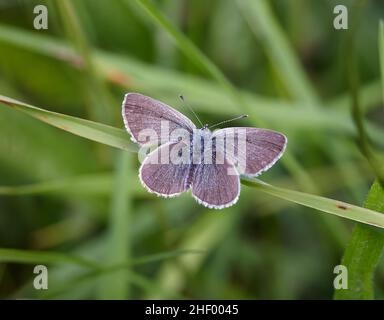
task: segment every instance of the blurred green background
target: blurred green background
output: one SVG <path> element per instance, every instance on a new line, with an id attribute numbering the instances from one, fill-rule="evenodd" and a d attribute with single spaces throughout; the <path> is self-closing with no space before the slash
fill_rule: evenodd
<path id="1" fill-rule="evenodd" d="M 381 148 L 384 143 L 382 98 L 378 49 L 378 23 L 384 12 L 384 1 L 366 1 L 364 7 L 359 7 L 360 1 L 270 0 L 213 0 L 159 0 L 152 3 L 216 65 L 236 89 L 208 72 L 187 44 L 180 48 L 137 2 L 132 0 L 90 0 L 64 1 L 0 0 L 0 93 L 39 107 L 123 128 L 120 107 L 125 92 L 137 91 L 165 102 L 189 116 L 178 98 L 181 93 L 205 122 L 214 123 L 252 110 L 248 119 L 236 125 L 264 126 L 285 133 L 288 137 L 288 155 L 260 178 L 272 184 L 362 205 L 374 176 L 355 141 L 356 131 L 351 117 L 348 79 L 346 65 L 352 54 L 349 39 L 354 22 L 359 24 L 353 37 L 360 82 L 360 102 L 373 142 Z M 243 185 L 239 203 L 219 212 L 197 205 L 189 193 L 173 199 L 160 199 L 146 192 L 139 184 L 137 154 L 119 151 L 64 132 L 1 105 L 0 110 L 0 248 L 48 252 L 49 290 L 35 290 L 32 285 L 34 264 L 0 263 L 0 298 L 135 299 L 159 298 L 232 299 L 330 299 L 333 294 L 334 267 L 339 264 L 354 223 L 268 196 Z M 334 6 L 345 3 L 349 10 L 349 30 L 334 30 Z M 34 7 L 42 3 L 48 7 L 48 30 L 33 29 Z M 384 265 L 381 265 L 374 283 L 378 298 L 384 298 Z M 102 269 L 90 269 L 68 258 L 74 256 L 83 257 Z"/>

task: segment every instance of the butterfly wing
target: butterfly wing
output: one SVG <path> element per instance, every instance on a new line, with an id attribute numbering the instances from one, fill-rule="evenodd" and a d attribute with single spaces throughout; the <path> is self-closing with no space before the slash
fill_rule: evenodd
<path id="1" fill-rule="evenodd" d="M 146 96 L 136 93 L 127 93 L 125 96 L 122 106 L 122 114 L 127 131 L 131 134 L 133 140 L 138 143 L 142 144 L 146 142 L 139 141 L 139 135 L 142 130 L 154 130 L 159 138 L 162 137 L 162 121 L 168 122 L 169 128 L 169 132 L 172 132 L 176 129 L 182 128 L 191 132 L 196 128 L 192 121 L 181 113 L 167 105 L 161 102 Z"/>
<path id="2" fill-rule="evenodd" d="M 240 179 L 234 166 L 222 156 L 223 163 L 218 163 L 214 160 L 217 158 L 214 154 L 212 163 L 208 164 L 201 163 L 194 166 L 192 182 L 192 195 L 199 203 L 209 208 L 216 209 L 222 209 L 230 206 L 236 203 L 240 194 Z M 216 153 L 221 151 L 217 150 Z"/>
<path id="3" fill-rule="evenodd" d="M 226 157 L 231 163 L 236 164 L 238 171 L 246 176 L 254 177 L 269 169 L 272 166 L 280 159 L 286 147 L 287 139 L 283 134 L 270 130 L 257 128 L 243 127 L 235 127 L 233 128 L 227 128 L 218 130 L 213 133 L 213 137 L 221 141 L 224 141 L 224 150 Z"/>
<path id="4" fill-rule="evenodd" d="M 169 142 L 157 148 L 146 157 L 141 166 L 139 172 L 139 178 L 144 187 L 150 192 L 165 197 L 174 197 L 189 189 L 190 185 L 189 181 L 190 169 L 191 165 L 189 159 L 177 165 L 175 158 L 178 154 L 180 150 L 187 150 L 189 158 L 189 149 L 185 149 L 186 145 L 181 141 L 179 142 Z"/>

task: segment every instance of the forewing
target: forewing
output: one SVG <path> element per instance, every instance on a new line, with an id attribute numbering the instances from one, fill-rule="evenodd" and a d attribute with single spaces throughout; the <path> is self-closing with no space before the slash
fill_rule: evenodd
<path id="1" fill-rule="evenodd" d="M 192 195 L 199 203 L 209 208 L 220 209 L 228 207 L 236 203 L 239 197 L 240 191 L 240 179 L 233 165 L 223 158 L 223 163 L 216 163 L 215 156 L 211 164 L 205 164 L 203 163 L 194 165 L 194 171 L 192 181 Z"/>
<path id="2" fill-rule="evenodd" d="M 161 124 L 168 122 L 170 133 L 176 129 L 184 129 L 192 132 L 196 127 L 188 118 L 181 113 L 167 105 L 161 102 L 146 96 L 136 93 L 127 93 L 125 96 L 122 106 L 122 114 L 127 131 L 131 134 L 133 141 L 143 144 L 148 141 L 139 141 L 139 133 L 145 130 L 154 130 L 159 138 L 166 133 L 161 131 L 162 129 Z M 163 124 L 163 131 L 164 131 L 164 125 Z"/>
<path id="3" fill-rule="evenodd" d="M 269 169 L 282 155 L 285 149 L 287 142 L 287 138 L 281 133 L 270 130 L 257 128 L 243 127 L 235 127 L 217 130 L 212 135 L 219 141 L 224 141 L 224 148 L 226 157 L 231 163 L 235 164 L 239 172 L 244 175 L 254 177 Z"/>
<path id="4" fill-rule="evenodd" d="M 165 144 L 156 149 L 146 157 L 141 166 L 139 172 L 139 178 L 144 187 L 150 192 L 165 197 L 171 197 L 176 196 L 189 189 L 190 160 L 176 165 L 171 157 L 179 152 L 178 151 L 185 147 L 185 143 L 181 142 L 173 142 Z"/>

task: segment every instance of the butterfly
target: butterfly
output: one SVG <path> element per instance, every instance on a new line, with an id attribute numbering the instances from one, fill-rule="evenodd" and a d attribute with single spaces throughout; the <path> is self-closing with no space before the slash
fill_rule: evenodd
<path id="1" fill-rule="evenodd" d="M 189 190 L 198 203 L 213 209 L 222 209 L 233 205 L 238 201 L 240 193 L 240 174 L 249 177 L 256 177 L 273 166 L 282 155 L 287 145 L 287 138 L 281 133 L 265 129 L 249 127 L 234 127 L 211 131 L 207 124 L 198 129 L 191 120 L 178 111 L 165 104 L 150 97 L 137 93 L 126 93 L 122 105 L 122 115 L 126 129 L 131 136 L 132 140 L 141 146 L 154 145 L 154 149 L 144 157 L 139 170 L 139 178 L 143 186 L 150 192 L 163 197 L 175 197 Z M 156 136 L 155 140 L 148 138 L 149 135 Z M 178 131 L 178 135 L 171 134 Z"/>

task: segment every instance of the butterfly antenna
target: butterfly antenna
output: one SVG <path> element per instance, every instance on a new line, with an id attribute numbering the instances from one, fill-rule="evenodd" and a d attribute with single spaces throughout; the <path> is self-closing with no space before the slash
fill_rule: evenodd
<path id="1" fill-rule="evenodd" d="M 220 125 L 226 123 L 233 121 L 238 120 L 245 118 L 249 117 L 247 116 L 249 115 L 240 115 L 240 116 L 230 119 L 217 123 L 213 125 L 209 126 L 209 128 L 212 128 Z"/>
<path id="2" fill-rule="evenodd" d="M 186 103 L 184 98 L 183 95 L 179 95 L 180 100 L 182 101 L 184 106 L 185 106 L 189 109 L 198 121 L 199 123 L 203 128 L 204 125 L 203 124 L 197 115 L 191 107 Z"/>

